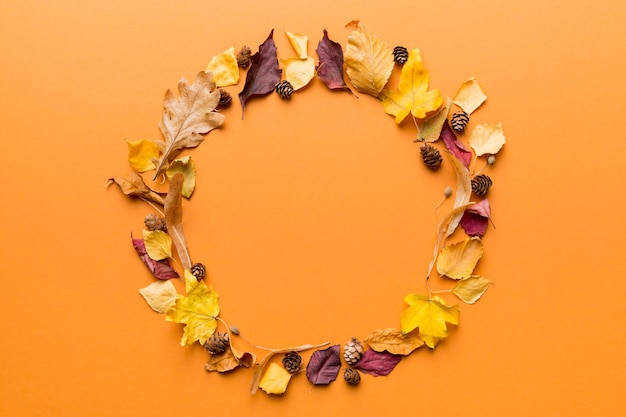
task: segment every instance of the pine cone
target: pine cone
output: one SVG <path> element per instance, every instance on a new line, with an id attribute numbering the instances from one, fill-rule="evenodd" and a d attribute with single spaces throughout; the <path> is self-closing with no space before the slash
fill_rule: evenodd
<path id="1" fill-rule="evenodd" d="M 229 337 L 228 333 L 221 333 L 217 332 L 213 333 L 205 343 L 204 348 L 210 353 L 215 355 L 224 352 L 229 345 Z"/>
<path id="2" fill-rule="evenodd" d="M 232 97 L 229 92 L 224 89 L 220 88 L 218 90 L 220 94 L 220 98 L 219 100 L 218 107 L 219 109 L 223 109 L 229 107 L 232 101 Z"/>
<path id="3" fill-rule="evenodd" d="M 159 230 L 165 232 L 167 229 L 165 219 L 161 217 L 154 214 L 148 214 L 143 221 L 145 225 L 148 230 L 153 231 Z"/>
<path id="4" fill-rule="evenodd" d="M 302 358 L 297 352 L 293 351 L 285 354 L 282 360 L 282 363 L 285 369 L 291 374 L 297 373 L 300 369 L 302 362 Z"/>
<path id="5" fill-rule="evenodd" d="M 289 81 L 285 80 L 281 81 L 276 85 L 275 90 L 282 99 L 286 99 L 290 98 L 290 97 L 293 92 L 293 87 Z"/>
<path id="6" fill-rule="evenodd" d="M 206 267 L 201 263 L 194 263 L 191 268 L 191 272 L 194 277 L 199 281 L 203 279 L 206 274 Z"/>
<path id="7" fill-rule="evenodd" d="M 402 46 L 396 46 L 393 51 L 394 61 L 399 64 L 402 65 L 408 60 L 408 53 L 407 48 L 406 48 Z"/>
<path id="8" fill-rule="evenodd" d="M 355 385 L 359 384 L 360 380 L 360 375 L 358 371 L 352 368 L 347 368 L 344 372 L 344 378 L 347 383 L 351 385 Z"/>
<path id="9" fill-rule="evenodd" d="M 424 143 L 420 148 L 421 155 L 424 162 L 427 167 L 431 169 L 436 170 L 440 165 L 443 159 L 438 149 L 427 143 Z"/>
<path id="10" fill-rule="evenodd" d="M 251 61 L 251 56 L 252 52 L 250 48 L 249 47 L 244 45 L 239 52 L 238 52 L 236 57 L 238 65 L 241 68 L 246 68 L 250 65 Z"/>
<path id="11" fill-rule="evenodd" d="M 469 115 L 464 111 L 459 111 L 452 115 L 450 123 L 453 130 L 457 132 L 462 132 L 466 127 L 469 120 Z"/>
<path id="12" fill-rule="evenodd" d="M 484 174 L 480 174 L 471 179 L 471 184 L 472 192 L 480 196 L 486 195 L 492 184 L 492 180 L 488 176 Z"/>
<path id="13" fill-rule="evenodd" d="M 344 347 L 344 359 L 348 365 L 353 365 L 357 363 L 360 359 L 362 355 L 364 350 L 362 345 L 360 341 L 359 342 L 354 336 Z"/>

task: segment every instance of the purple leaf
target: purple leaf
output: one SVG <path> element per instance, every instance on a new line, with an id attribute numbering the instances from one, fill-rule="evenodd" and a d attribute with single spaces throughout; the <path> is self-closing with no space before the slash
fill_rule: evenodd
<path id="1" fill-rule="evenodd" d="M 277 56 L 277 49 L 273 37 L 273 28 L 268 37 L 259 47 L 259 51 L 251 57 L 251 64 L 246 77 L 244 88 L 239 94 L 239 98 L 242 105 L 242 113 L 245 109 L 245 104 L 251 97 L 267 95 L 273 91 L 276 85 L 281 80 L 281 70 L 279 67 Z"/>
<path id="2" fill-rule="evenodd" d="M 346 84 L 343 77 L 344 71 L 344 61 L 342 48 L 340 44 L 329 39 L 326 28 L 324 30 L 324 37 L 320 41 L 316 50 L 319 57 L 319 65 L 317 68 L 317 75 L 326 85 L 330 89 L 343 89 L 351 91 Z"/>
<path id="3" fill-rule="evenodd" d="M 469 167 L 470 162 L 472 157 L 471 151 L 467 149 L 463 143 L 459 141 L 454 132 L 449 125 L 448 121 L 446 120 L 443 125 L 440 137 L 444 141 L 446 148 L 462 162 L 466 166 L 464 167 Z"/>
<path id="4" fill-rule="evenodd" d="M 145 244 L 143 239 L 134 239 L 131 235 L 132 244 L 140 258 L 156 278 L 163 280 L 174 278 L 179 278 L 179 274 L 170 267 L 169 260 L 165 259 L 160 261 L 156 261 L 150 258 L 146 251 Z"/>
<path id="5" fill-rule="evenodd" d="M 487 198 L 480 202 L 469 207 L 465 211 L 460 221 L 460 224 L 468 236 L 477 236 L 482 237 L 486 231 L 490 214 L 490 206 Z"/>
<path id="6" fill-rule="evenodd" d="M 360 360 L 356 364 L 352 366 L 354 369 L 376 376 L 386 376 L 394 369 L 401 359 L 402 357 L 398 355 L 394 355 L 385 351 L 381 352 L 377 352 L 371 349 L 365 351 Z"/>
<path id="7" fill-rule="evenodd" d="M 313 353 L 306 368 L 306 375 L 308 380 L 315 385 L 325 385 L 329 384 L 335 380 L 341 367 L 340 350 L 340 345 L 335 345 L 326 349 L 318 350 Z"/>

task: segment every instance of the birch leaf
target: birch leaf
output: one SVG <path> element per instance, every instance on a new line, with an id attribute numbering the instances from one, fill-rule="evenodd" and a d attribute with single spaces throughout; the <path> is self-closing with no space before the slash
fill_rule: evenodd
<path id="1" fill-rule="evenodd" d="M 268 394 L 283 394 L 286 390 L 289 382 L 291 378 L 291 374 L 281 366 L 275 363 L 271 363 L 266 370 L 260 381 L 259 387 Z"/>
<path id="2" fill-rule="evenodd" d="M 155 169 L 156 167 L 153 160 L 158 158 L 160 153 L 160 149 L 153 141 L 145 140 L 140 140 L 138 141 L 127 141 L 128 151 L 128 160 L 131 167 L 136 171 L 141 173 Z"/>
<path id="3" fill-rule="evenodd" d="M 431 143 L 437 141 L 440 137 L 444 122 L 446 121 L 451 107 L 452 102 L 450 98 L 446 98 L 442 107 L 432 116 L 422 120 L 417 120 L 418 134 L 416 141 Z"/>
<path id="4" fill-rule="evenodd" d="M 468 141 L 470 146 L 473 148 L 477 156 L 480 156 L 486 154 L 496 154 L 506 142 L 501 123 L 497 123 L 495 124 L 484 124 L 478 125 L 473 129 Z"/>
<path id="5" fill-rule="evenodd" d="M 428 91 L 429 79 L 429 75 L 428 70 L 424 68 L 418 48 L 414 48 L 409 54 L 407 62 L 403 65 L 397 91 L 384 89 L 381 94 L 382 104 L 386 113 L 395 116 L 395 121 L 398 125 L 404 120 L 407 115 L 411 114 L 417 119 L 423 119 L 431 115 L 439 109 L 444 101 L 438 89 Z"/>
<path id="6" fill-rule="evenodd" d="M 147 253 L 143 239 L 134 239 L 131 234 L 131 239 L 133 246 L 143 263 L 148 267 L 150 271 L 157 279 L 166 280 L 173 278 L 178 278 L 179 274 L 169 265 L 169 260 L 165 259 L 160 261 L 153 260 Z"/>
<path id="7" fill-rule="evenodd" d="M 188 156 L 172 161 L 166 172 L 167 177 L 171 180 L 176 173 L 181 173 L 184 178 L 181 192 L 182 196 L 189 199 L 195 190 L 196 180 L 196 173 L 195 166 L 191 157 Z"/>
<path id="8" fill-rule="evenodd" d="M 467 304 L 472 304 L 482 297 L 482 296 L 493 282 L 485 277 L 479 276 L 470 276 L 472 277 L 465 278 L 459 281 L 452 290 L 455 295 Z"/>
<path id="9" fill-rule="evenodd" d="M 468 236 L 476 236 L 481 237 L 485 234 L 490 216 L 490 207 L 488 199 L 485 199 L 480 202 L 475 204 L 472 206 L 467 208 L 460 220 L 460 225 Z"/>
<path id="10" fill-rule="evenodd" d="M 184 180 L 184 176 L 180 173 L 176 173 L 170 181 L 170 187 L 164 203 L 165 219 L 168 232 L 175 246 L 182 265 L 185 270 L 190 270 L 192 265 L 184 232 L 182 222 L 182 188 Z"/>
<path id="11" fill-rule="evenodd" d="M 405 297 L 405 301 L 410 307 L 401 314 L 401 332 L 408 333 L 419 327 L 419 336 L 425 343 L 429 347 L 434 349 L 439 342 L 448 336 L 446 323 L 458 325 L 460 312 L 458 305 L 448 307 L 440 297 L 435 296 L 431 299 L 423 295 L 410 294 Z"/>
<path id="12" fill-rule="evenodd" d="M 477 263 L 483 255 L 483 246 L 482 242 L 478 237 L 464 239 L 464 240 L 447 246 L 442 249 L 437 261 L 437 270 L 439 274 L 454 279 L 459 279 L 468 278 L 472 273 Z"/>
<path id="13" fill-rule="evenodd" d="M 202 71 L 196 77 L 194 83 L 190 85 L 186 79 L 182 78 L 178 85 L 179 97 L 175 96 L 171 90 L 167 90 L 164 99 L 164 112 L 159 126 L 165 141 L 155 141 L 162 153 L 160 160 L 155 160 L 157 166 L 154 180 L 160 175 L 169 163 L 182 149 L 197 147 L 204 139 L 205 135 L 222 124 L 225 118 L 223 114 L 216 112 L 215 108 L 219 103 L 220 94 L 212 78 L 212 74 Z"/>
<path id="14" fill-rule="evenodd" d="M 151 259 L 158 261 L 172 257 L 172 238 L 166 233 L 159 230 L 152 231 L 143 229 L 143 234 L 144 242 L 147 254 L 149 255 Z"/>
<path id="15" fill-rule="evenodd" d="M 454 98 L 454 103 L 464 110 L 468 115 L 477 109 L 487 98 L 487 97 L 474 77 L 471 77 L 470 79 L 462 84 Z"/>
<path id="16" fill-rule="evenodd" d="M 388 352 L 395 355 L 407 355 L 424 344 L 422 340 L 410 334 L 404 334 L 401 330 L 390 328 L 377 330 L 372 333 L 363 341 L 368 344 L 372 350 L 379 352 L 387 351 Z"/>
<path id="17" fill-rule="evenodd" d="M 340 44 L 329 39 L 327 30 L 324 28 L 324 35 L 318 44 L 316 51 L 319 57 L 319 65 L 317 69 L 317 75 L 326 85 L 330 90 L 339 89 L 343 89 L 350 91 L 343 78 L 344 70 L 344 60 L 342 48 Z"/>
<path id="18" fill-rule="evenodd" d="M 348 38 L 344 57 L 348 76 L 353 86 L 360 92 L 378 97 L 385 86 L 391 74 L 394 65 L 393 54 L 391 49 L 381 40 L 367 30 L 361 22 L 354 21 L 345 26 L 357 27 Z"/>
<path id="19" fill-rule="evenodd" d="M 176 299 L 178 298 L 178 294 L 173 284 L 169 281 L 156 281 L 146 287 L 139 290 L 140 293 L 152 309 L 159 313 L 164 313 L 175 305 Z"/>
<path id="20" fill-rule="evenodd" d="M 142 177 L 135 172 L 131 172 L 124 177 L 116 177 L 108 179 L 106 186 L 108 186 L 113 183 L 117 184 L 125 195 L 141 199 L 142 200 L 155 203 L 162 206 L 164 202 L 161 196 L 155 191 L 146 185 Z"/>
<path id="21" fill-rule="evenodd" d="M 448 156 L 454 169 L 457 180 L 457 184 L 454 204 L 453 209 L 463 206 L 469 203 L 472 191 L 471 190 L 471 181 L 468 169 L 459 159 L 449 152 Z M 446 233 L 446 237 L 451 235 L 456 230 L 464 211 L 459 211 L 451 219 Z"/>
<path id="22" fill-rule="evenodd" d="M 315 64 L 313 58 L 309 57 L 305 57 L 304 59 L 296 58 L 292 58 L 281 60 L 281 62 L 285 68 L 285 79 L 290 82 L 294 90 L 300 89 L 306 86 L 313 78 L 315 74 Z"/>
<path id="23" fill-rule="evenodd" d="M 246 80 L 243 90 L 239 94 L 239 98 L 242 105 L 242 111 L 245 111 L 246 104 L 249 99 L 256 96 L 263 96 L 272 92 L 281 78 L 281 71 L 278 64 L 277 53 L 277 49 L 273 37 L 273 29 L 267 38 L 259 47 L 259 51 L 251 57 L 251 63 L 247 73 Z"/>
<path id="24" fill-rule="evenodd" d="M 213 74 L 213 79 L 217 87 L 221 87 L 235 85 L 239 83 L 239 69 L 234 51 L 234 47 L 232 47 L 222 53 L 212 57 L 205 71 Z"/>

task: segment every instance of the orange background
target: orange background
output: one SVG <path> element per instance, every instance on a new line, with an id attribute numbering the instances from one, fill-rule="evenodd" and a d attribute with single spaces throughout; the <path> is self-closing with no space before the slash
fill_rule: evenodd
<path id="1" fill-rule="evenodd" d="M 3 166 L 0 248 L 3 286 L 0 307 L 0 416 L 208 416 L 434 415 L 463 416 L 626 416 L 624 301 L 624 167 L 623 102 L 626 95 L 624 48 L 626 5 L 623 1 L 359 1 L 275 2 L 3 0 L 0 4 L 0 69 Z M 157 139 L 163 93 L 182 77 L 192 79 L 217 52 L 247 44 L 255 50 L 273 27 L 280 58 L 293 56 L 283 31 L 308 34 L 311 57 L 324 28 L 343 46 L 350 32 L 344 24 L 357 18 L 389 45 L 419 46 L 433 86 L 449 97 L 470 75 L 478 78 L 490 98 L 472 117 L 472 124 L 502 121 L 508 141 L 489 174 L 495 180 L 490 195 L 495 226 L 485 234 L 485 254 L 477 270 L 496 282 L 476 305 L 461 305 L 461 323 L 434 352 L 424 347 L 406 359 L 386 378 L 365 376 L 356 390 L 339 381 L 325 388 L 312 387 L 302 374 L 293 379 L 284 398 L 249 393 L 250 369 L 223 375 L 204 372 L 205 351 L 178 345 L 182 329 L 149 310 L 137 291 L 153 280 L 130 246 L 129 233 L 139 234 L 149 207 L 104 187 L 107 178 L 128 172 L 125 140 Z M 220 295 L 222 316 L 254 344 L 277 347 L 328 341 L 341 344 L 379 328 L 398 327 L 405 294 L 425 292 L 423 277 L 432 253 L 436 220 L 433 210 L 445 186 L 456 182 L 446 166 L 436 175 L 422 167 L 411 122 L 398 128 L 373 97 L 331 92 L 317 79 L 286 103 L 275 95 L 250 101 L 243 122 L 238 102 L 225 112 L 227 122 L 192 153 L 199 173 L 196 195 L 185 206 L 185 227 L 192 257 L 209 265 L 210 281 Z M 448 283 L 435 279 L 432 285 L 443 289 Z M 235 97 L 244 84 L 228 89 Z"/>

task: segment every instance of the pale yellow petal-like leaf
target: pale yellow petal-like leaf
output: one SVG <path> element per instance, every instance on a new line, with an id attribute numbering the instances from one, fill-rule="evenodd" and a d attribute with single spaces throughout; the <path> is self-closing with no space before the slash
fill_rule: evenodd
<path id="1" fill-rule="evenodd" d="M 292 58 L 281 60 L 281 62 L 285 68 L 285 79 L 290 82 L 294 90 L 300 89 L 307 85 L 312 80 L 315 75 L 315 63 L 312 57 L 305 57 L 304 59 L 296 58 Z"/>
<path id="2" fill-rule="evenodd" d="M 267 393 L 270 394 L 283 394 L 286 390 L 289 382 L 291 378 L 291 374 L 282 367 L 275 363 L 271 363 L 266 370 L 259 383 L 259 387 Z"/>
<path id="3" fill-rule="evenodd" d="M 451 291 L 465 303 L 471 304 L 475 303 L 485 293 L 492 281 L 482 276 L 470 276 L 459 281 Z"/>
<path id="4" fill-rule="evenodd" d="M 463 206 L 469 203 L 472 191 L 471 186 L 471 180 L 468 168 L 456 157 L 448 151 L 447 154 L 455 172 L 457 179 L 457 185 L 453 209 Z M 456 229 L 463 215 L 463 211 L 458 211 L 450 221 L 446 234 L 446 237 L 451 235 Z"/>
<path id="5" fill-rule="evenodd" d="M 172 238 L 166 233 L 159 230 L 152 231 L 143 229 L 143 235 L 146 251 L 150 258 L 157 261 L 173 257 L 172 256 Z"/>
<path id="6" fill-rule="evenodd" d="M 473 130 L 468 141 L 469 145 L 473 148 L 477 156 L 480 156 L 486 154 L 496 154 L 506 142 L 501 123 L 496 123 L 494 124 L 485 124 L 477 125 Z"/>
<path id="7" fill-rule="evenodd" d="M 196 181 L 196 173 L 195 166 L 191 157 L 188 156 L 172 161 L 166 172 L 167 178 L 172 179 L 175 174 L 179 172 L 183 175 L 184 178 L 182 186 L 182 195 L 187 198 L 190 198 L 195 189 Z"/>
<path id="8" fill-rule="evenodd" d="M 449 98 L 444 99 L 444 104 L 434 115 L 422 120 L 417 120 L 418 130 L 418 135 L 416 141 L 431 143 L 436 141 L 439 139 L 444 122 L 446 121 L 453 101 Z"/>
<path id="9" fill-rule="evenodd" d="M 435 348 L 440 341 L 448 336 L 446 323 L 458 325 L 460 312 L 458 305 L 452 306 L 447 306 L 441 298 L 435 296 L 431 299 L 423 295 L 410 294 L 405 297 L 405 301 L 410 307 L 401 314 L 401 329 L 403 333 L 409 333 L 419 327 L 419 336 L 426 344 L 429 348 Z"/>
<path id="10" fill-rule="evenodd" d="M 368 344 L 374 351 L 380 352 L 385 351 L 397 355 L 407 355 L 424 344 L 422 340 L 410 334 L 405 334 L 400 330 L 392 328 L 377 330 L 368 335 L 364 342 Z"/>
<path id="11" fill-rule="evenodd" d="M 459 242 L 454 243 L 443 248 L 437 260 L 437 270 L 440 275 L 455 279 L 459 279 L 468 278 L 473 272 L 476 265 L 483 254 L 483 245 L 481 240 L 477 236 L 472 238 L 467 238 Z"/>
<path id="12" fill-rule="evenodd" d="M 150 307 L 155 311 L 159 313 L 164 313 L 174 305 L 178 296 L 176 289 L 170 280 L 160 280 L 154 282 L 146 287 L 139 290 L 140 293 L 144 298 Z"/>
<path id="13" fill-rule="evenodd" d="M 234 85 L 238 84 L 240 76 L 239 73 L 239 69 L 234 51 L 234 47 L 232 47 L 222 53 L 213 57 L 206 68 L 205 72 L 212 72 L 215 84 L 219 87 Z"/>
<path id="14" fill-rule="evenodd" d="M 156 168 L 153 159 L 157 159 L 160 153 L 160 149 L 153 141 L 145 140 L 140 140 L 138 141 L 127 141 L 128 149 L 128 160 L 131 167 L 138 172 L 144 172 L 152 170 Z"/>
<path id="15" fill-rule="evenodd" d="M 458 106 L 464 110 L 469 115 L 479 107 L 487 98 L 487 97 L 474 77 L 471 77 L 468 81 L 464 82 L 459 89 L 453 101 Z"/>
<path id="16" fill-rule="evenodd" d="M 298 58 L 306 59 L 308 55 L 308 36 L 299 34 L 295 34 L 285 30 L 286 35 L 296 54 Z"/>

